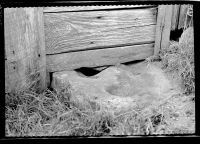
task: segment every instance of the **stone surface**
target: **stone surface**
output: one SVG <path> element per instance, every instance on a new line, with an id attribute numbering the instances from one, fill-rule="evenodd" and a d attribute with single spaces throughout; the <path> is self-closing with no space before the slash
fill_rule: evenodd
<path id="1" fill-rule="evenodd" d="M 152 105 L 157 105 L 162 102 L 170 96 L 169 92 L 172 88 L 170 82 L 165 76 L 161 69 L 153 65 L 144 66 L 139 73 L 137 67 L 130 67 L 122 65 L 112 66 L 106 69 L 94 76 L 90 77 L 83 76 L 78 73 L 74 71 L 69 71 L 57 72 L 53 74 L 53 78 L 52 87 L 57 90 L 67 87 L 69 84 L 73 90 L 71 100 L 75 101 L 79 105 L 85 103 L 83 102 L 88 102 L 92 105 L 97 105 L 98 107 L 105 108 L 116 111 L 117 112 L 126 111 L 133 108 L 146 108 Z"/>

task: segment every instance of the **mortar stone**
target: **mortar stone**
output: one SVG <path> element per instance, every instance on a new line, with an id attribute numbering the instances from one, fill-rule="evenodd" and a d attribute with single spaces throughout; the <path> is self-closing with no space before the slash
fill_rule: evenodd
<path id="1" fill-rule="evenodd" d="M 140 108 L 145 108 L 149 106 L 158 104 L 169 95 L 166 93 L 172 89 L 171 85 L 169 81 L 165 76 L 162 70 L 158 67 L 151 65 L 144 69 L 144 71 L 137 75 L 133 73 L 131 68 L 124 66 L 112 66 L 104 70 L 96 75 L 91 77 L 83 76 L 79 75 L 78 72 L 73 71 L 69 71 L 57 72 L 53 74 L 53 78 L 52 87 L 58 91 L 67 86 L 70 85 L 74 92 L 72 93 L 71 100 L 76 102 L 78 105 L 82 104 L 86 102 L 92 103 L 96 103 L 99 107 L 104 108 L 118 112 L 125 111 L 139 107 Z"/>

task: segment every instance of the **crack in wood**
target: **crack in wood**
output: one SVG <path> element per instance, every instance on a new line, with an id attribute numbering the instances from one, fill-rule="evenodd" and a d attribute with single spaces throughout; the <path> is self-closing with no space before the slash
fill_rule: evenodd
<path id="1" fill-rule="evenodd" d="M 144 42 L 132 43 L 128 43 L 120 45 L 115 45 L 107 46 L 97 47 L 93 47 L 85 49 L 76 50 L 75 48 L 75 50 L 71 50 L 64 52 L 49 54 L 45 54 L 48 55 L 52 55 L 61 54 L 75 52 L 90 51 L 98 50 L 103 49 L 109 49 L 122 47 L 131 46 L 135 46 L 143 44 L 145 45 L 146 44 L 151 44 L 155 42 L 153 41 L 146 41 Z M 91 44 L 94 44 L 94 42 L 91 42 Z"/>
<path id="2" fill-rule="evenodd" d="M 146 5 L 146 6 L 130 7 L 126 7 L 116 8 L 118 7 L 112 8 L 106 8 L 102 9 L 104 8 L 94 9 L 89 8 L 91 9 L 87 8 L 86 7 L 84 11 L 84 8 L 79 8 L 79 10 L 77 6 L 77 8 L 74 8 L 74 10 L 67 10 L 67 5 L 66 7 L 56 8 L 46 8 L 48 9 L 44 10 L 44 13 L 62 13 L 77 12 L 84 12 L 99 11 L 111 11 L 124 10 L 128 10 L 126 9 L 131 10 L 137 10 L 143 8 L 141 9 L 154 8 L 159 7 L 156 5 Z M 76 9 L 78 10 L 75 10 Z"/>

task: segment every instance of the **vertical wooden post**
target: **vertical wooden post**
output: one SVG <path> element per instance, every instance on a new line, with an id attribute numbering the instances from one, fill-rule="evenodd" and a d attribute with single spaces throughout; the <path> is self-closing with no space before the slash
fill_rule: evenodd
<path id="1" fill-rule="evenodd" d="M 43 12 L 43 8 L 37 7 L 32 8 L 4 8 L 4 22 L 5 44 L 6 59 L 5 62 L 5 92 L 9 92 L 13 90 L 24 88 L 29 88 L 35 85 L 35 88 L 40 91 L 46 88 L 46 65 L 44 31 Z"/>
<path id="2" fill-rule="evenodd" d="M 178 28 L 179 20 L 180 6 L 181 5 L 173 5 L 172 13 L 172 17 L 171 30 L 176 30 Z"/>
<path id="3" fill-rule="evenodd" d="M 162 49 L 167 48 L 169 45 L 170 35 L 171 27 L 172 11 L 172 5 L 162 5 L 158 6 L 158 14 L 157 18 L 156 33 L 155 40 L 154 55 L 157 55 L 161 48 Z"/>
<path id="4" fill-rule="evenodd" d="M 185 24 L 186 17 L 188 6 L 189 5 L 181 5 L 180 8 L 180 13 L 179 20 L 178 29 L 184 28 L 184 24 Z"/>

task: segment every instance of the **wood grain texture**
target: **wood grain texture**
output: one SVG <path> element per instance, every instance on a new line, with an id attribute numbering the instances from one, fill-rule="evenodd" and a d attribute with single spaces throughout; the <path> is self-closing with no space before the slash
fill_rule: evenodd
<path id="1" fill-rule="evenodd" d="M 5 78 L 6 92 L 9 92 L 13 90 L 29 86 L 35 81 L 37 80 L 37 87 L 41 90 L 46 87 L 46 66 L 45 47 L 44 32 L 43 9 L 38 7 L 39 8 L 4 8 L 4 21 L 5 43 L 5 51 L 7 60 L 5 62 Z"/>
<path id="2" fill-rule="evenodd" d="M 98 10 L 108 10 L 112 9 L 127 8 L 137 8 L 152 7 L 156 5 L 110 5 L 112 6 L 107 5 L 109 6 L 69 6 L 53 7 L 44 7 L 44 13 L 55 12 L 64 12 L 79 11 L 83 11 Z"/>
<path id="3" fill-rule="evenodd" d="M 179 16 L 180 9 L 180 5 L 173 5 L 172 12 L 172 19 L 171 26 L 171 30 L 174 30 L 178 28 Z"/>
<path id="4" fill-rule="evenodd" d="M 7 60 L 5 60 L 5 93 L 8 93 L 10 88 L 9 89 L 10 85 L 9 87 L 10 84 L 8 72 L 8 67 Z"/>
<path id="5" fill-rule="evenodd" d="M 107 11 L 101 11 L 81 12 L 59 13 L 48 13 L 44 14 L 45 22 L 45 31 L 46 53 L 51 54 L 60 53 L 70 51 L 81 50 L 119 46 L 126 44 L 132 44 L 132 45 L 140 43 L 153 42 L 155 39 L 155 32 L 156 16 L 157 8 L 150 8 L 148 9 L 127 10 Z"/>
<path id="6" fill-rule="evenodd" d="M 159 6 L 158 7 L 158 11 L 157 20 L 156 29 L 155 40 L 154 55 L 158 55 L 159 52 L 161 47 L 162 32 L 162 30 L 163 26 L 162 26 L 164 22 L 165 10 L 165 6 L 161 5 Z"/>
<path id="7" fill-rule="evenodd" d="M 171 27 L 172 11 L 172 6 L 174 5 L 160 5 L 158 8 L 158 14 L 156 28 L 155 40 L 154 55 L 157 55 L 159 53 L 160 49 L 164 49 L 168 47 L 169 45 L 170 35 Z"/>
<path id="8" fill-rule="evenodd" d="M 181 5 L 180 8 L 180 13 L 179 20 L 178 29 L 184 28 L 184 24 L 185 24 L 186 17 L 188 6 L 189 5 Z"/>
<path id="9" fill-rule="evenodd" d="M 165 16 L 162 34 L 161 47 L 161 49 L 164 49 L 169 47 L 170 35 L 171 27 L 172 11 L 172 6 L 174 5 L 167 5 L 166 7 Z"/>
<path id="10" fill-rule="evenodd" d="M 153 50 L 154 44 L 143 44 L 145 45 L 140 45 L 121 47 L 105 49 L 92 50 L 77 52 L 73 52 L 60 54 L 52 55 L 47 55 L 47 70 L 50 72 L 61 71 L 66 70 L 70 70 L 82 67 L 94 67 L 106 65 L 111 65 L 119 63 L 122 63 L 130 61 L 139 60 L 144 59 L 152 55 L 153 55 Z"/>

